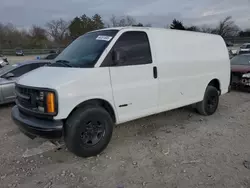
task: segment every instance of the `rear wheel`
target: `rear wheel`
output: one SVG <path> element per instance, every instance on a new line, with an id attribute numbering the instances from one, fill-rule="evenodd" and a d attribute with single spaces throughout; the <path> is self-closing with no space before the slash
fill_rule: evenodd
<path id="1" fill-rule="evenodd" d="M 112 119 L 107 111 L 101 107 L 95 106 L 90 106 L 78 109 L 70 116 L 66 122 L 64 130 L 64 137 L 67 148 L 72 152 L 78 156 L 83 157 L 87 157 L 94 156 L 98 154 L 104 150 L 107 146 L 112 136 L 113 128 L 113 123 Z"/>
<path id="2" fill-rule="evenodd" d="M 218 107 L 219 101 L 219 91 L 213 86 L 208 85 L 205 94 L 203 99 L 204 100 L 196 104 L 196 108 L 198 112 L 202 115 L 208 116 L 214 114 Z"/>

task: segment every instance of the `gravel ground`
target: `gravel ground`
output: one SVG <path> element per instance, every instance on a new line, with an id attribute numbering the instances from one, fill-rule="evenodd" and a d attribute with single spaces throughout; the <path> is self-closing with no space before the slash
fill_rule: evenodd
<path id="1" fill-rule="evenodd" d="M 221 97 L 220 105 L 217 113 L 209 117 L 204 117 L 195 113 L 188 107 L 175 110 L 123 124 L 116 127 L 111 142 L 106 150 L 99 156 L 85 159 L 73 156 L 64 146 L 58 148 L 41 139 L 30 140 L 20 132 L 11 120 L 10 116 L 11 104 L 0 108 L 1 115 L 0 120 L 0 187 L 45 188 L 73 188 L 77 187 L 86 188 L 98 187 L 111 188 L 138 188 L 142 187 L 155 188 L 161 187 L 178 188 L 214 187 L 223 188 L 250 188 L 250 171 L 241 164 L 245 160 L 250 160 L 250 151 L 249 147 L 250 139 L 250 93 L 233 92 Z"/>

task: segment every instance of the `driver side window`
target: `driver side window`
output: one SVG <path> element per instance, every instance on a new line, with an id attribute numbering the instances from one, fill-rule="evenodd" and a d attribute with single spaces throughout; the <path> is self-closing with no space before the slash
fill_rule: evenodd
<path id="1" fill-rule="evenodd" d="M 103 67 L 108 66 L 114 66 L 113 58 L 113 54 L 112 56 L 113 51 L 121 51 L 124 55 L 124 57 L 125 61 L 121 64 L 116 64 L 115 66 L 122 66 L 137 65 L 148 64 L 152 63 L 152 59 L 149 41 L 146 33 L 142 31 L 129 31 L 124 33 L 119 37 L 119 38 L 105 59 L 101 66 Z"/>

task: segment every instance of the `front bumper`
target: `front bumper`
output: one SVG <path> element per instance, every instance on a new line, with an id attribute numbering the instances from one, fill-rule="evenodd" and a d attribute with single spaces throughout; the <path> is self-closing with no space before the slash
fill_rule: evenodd
<path id="1" fill-rule="evenodd" d="M 12 118 L 15 123 L 24 134 L 31 138 L 38 137 L 40 137 L 48 139 L 59 139 L 62 137 L 63 133 L 63 122 L 59 120 L 54 120 L 40 119 L 30 116 L 25 115 L 19 111 L 18 107 L 14 106 L 12 109 Z"/>
<path id="2" fill-rule="evenodd" d="M 233 88 L 238 87 L 236 88 L 250 87 L 250 78 L 249 78 L 245 76 L 243 76 L 247 73 L 232 72 L 231 77 L 231 86 L 235 87 Z"/>
<path id="3" fill-rule="evenodd" d="M 232 85 L 232 87 L 237 88 L 249 88 L 250 86 L 250 81 L 244 81 L 240 80 L 239 82 L 234 82 L 230 85 Z"/>

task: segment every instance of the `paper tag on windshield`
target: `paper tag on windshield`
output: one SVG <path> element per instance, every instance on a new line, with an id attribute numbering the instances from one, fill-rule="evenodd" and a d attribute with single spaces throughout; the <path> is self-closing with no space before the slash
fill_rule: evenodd
<path id="1" fill-rule="evenodd" d="M 96 39 L 96 40 L 100 40 L 109 41 L 113 38 L 110 36 L 99 35 Z"/>

